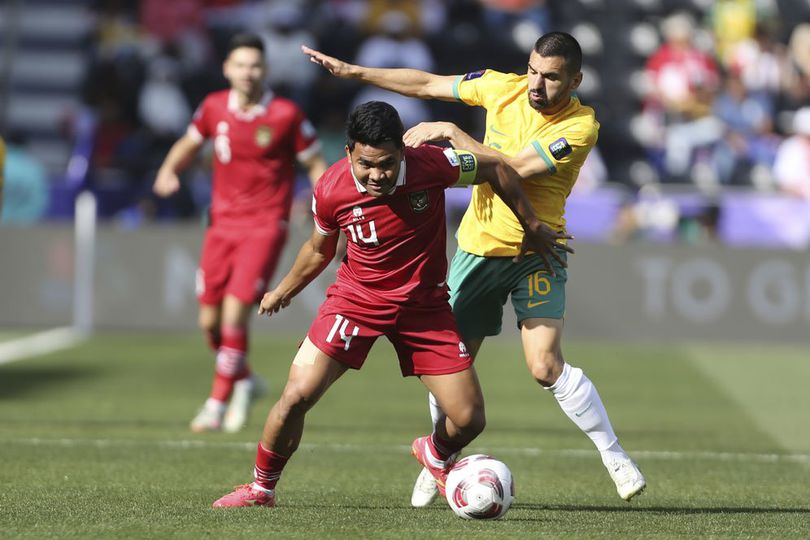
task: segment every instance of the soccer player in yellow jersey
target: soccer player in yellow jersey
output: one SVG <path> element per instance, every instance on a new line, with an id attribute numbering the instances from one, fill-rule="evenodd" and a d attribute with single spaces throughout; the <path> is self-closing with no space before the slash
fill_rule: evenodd
<path id="1" fill-rule="evenodd" d="M 304 53 L 337 77 L 359 80 L 410 96 L 455 101 L 487 109 L 485 144 L 481 144 L 449 122 L 421 123 L 405 133 L 405 143 L 414 146 L 430 140 L 447 140 L 459 148 L 503 153 L 507 162 L 524 178 L 524 188 L 539 218 L 550 226 L 563 230 L 565 203 L 582 165 L 597 139 L 599 125 L 592 109 L 583 105 L 573 93 L 582 81 L 580 45 L 569 33 L 553 32 L 539 37 L 529 57 L 526 75 L 507 74 L 488 69 L 459 76 L 442 76 L 411 69 L 375 69 L 349 64 L 304 46 Z M 519 252 L 523 231 L 505 204 L 486 186 L 476 186 L 458 232 L 459 249 L 451 263 L 449 281 L 452 308 L 460 331 L 471 354 L 475 357 L 485 337 L 500 334 L 504 304 L 509 295 L 519 323 L 526 364 L 535 380 L 554 395 L 565 414 L 594 442 L 620 496 L 628 501 L 647 487 L 642 473 L 619 444 L 597 390 L 581 370 L 565 362 L 561 349 L 565 305 L 566 245 L 550 258 L 528 257 L 515 264 L 511 258 Z M 427 506 L 436 495 L 432 477 L 423 471 L 416 483 L 411 501 L 414 506 Z M 443 414 L 431 395 L 431 415 L 435 424 L 443 419 Z"/>

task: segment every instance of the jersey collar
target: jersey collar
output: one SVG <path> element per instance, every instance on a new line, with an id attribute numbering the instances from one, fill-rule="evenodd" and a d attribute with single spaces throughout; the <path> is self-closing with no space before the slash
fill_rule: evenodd
<path id="1" fill-rule="evenodd" d="M 395 184 L 392 189 L 387 195 L 391 195 L 395 192 L 397 187 L 405 185 L 406 162 L 403 157 L 400 164 L 400 170 Z M 350 172 L 355 183 L 358 192 L 362 193 L 366 193 L 367 191 L 366 187 L 361 184 L 356 177 L 351 166 L 351 163 L 349 163 Z"/>
<path id="2" fill-rule="evenodd" d="M 240 120 L 252 121 L 257 117 L 262 115 L 267 111 L 267 107 L 274 97 L 274 93 L 268 89 L 264 93 L 258 103 L 249 109 L 245 110 L 240 109 L 238 102 L 238 94 L 233 90 L 229 91 L 227 106 L 229 112 L 233 113 Z"/>

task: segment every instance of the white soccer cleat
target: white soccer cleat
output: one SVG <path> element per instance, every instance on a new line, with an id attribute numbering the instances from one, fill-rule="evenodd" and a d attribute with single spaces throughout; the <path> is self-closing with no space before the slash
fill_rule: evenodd
<path id="1" fill-rule="evenodd" d="M 223 419 L 223 410 L 205 404 L 200 410 L 190 423 L 190 427 L 191 431 L 197 433 L 219 431 L 222 429 Z"/>
<path id="2" fill-rule="evenodd" d="M 416 508 L 421 508 L 430 505 L 435 499 L 439 492 L 437 484 L 435 479 L 428 469 L 423 468 L 418 477 L 414 486 L 411 499 L 411 505 Z"/>
<path id="3" fill-rule="evenodd" d="M 620 457 L 616 457 L 606 461 L 604 464 L 616 486 L 617 492 L 622 499 L 629 501 L 634 497 L 643 492 L 646 487 L 646 481 L 643 475 L 637 466 L 627 455 Z"/>
<path id="4" fill-rule="evenodd" d="M 263 379 L 254 374 L 249 377 L 236 382 L 234 386 L 229 404 L 222 423 L 222 428 L 225 432 L 232 433 L 240 431 L 246 424 L 251 405 L 253 401 L 267 392 L 267 385 Z"/>

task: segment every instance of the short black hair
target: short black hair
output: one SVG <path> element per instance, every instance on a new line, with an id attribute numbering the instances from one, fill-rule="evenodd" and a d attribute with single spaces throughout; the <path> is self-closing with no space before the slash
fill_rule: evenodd
<path id="1" fill-rule="evenodd" d="M 562 32 L 550 32 L 540 37 L 536 42 L 534 46 L 534 51 L 542 57 L 563 57 L 568 74 L 577 74 L 581 69 L 582 63 L 582 51 L 578 42 L 572 35 Z"/>
<path id="2" fill-rule="evenodd" d="M 245 47 L 259 50 L 263 56 L 265 53 L 264 42 L 258 35 L 250 33 L 239 33 L 230 38 L 226 56 L 228 56 L 236 49 Z"/>
<path id="3" fill-rule="evenodd" d="M 403 136 L 405 130 L 396 108 L 385 102 L 377 101 L 370 101 L 357 106 L 351 113 L 348 119 L 346 127 L 347 146 L 351 152 L 357 142 L 359 143 L 378 148 L 388 142 L 392 142 L 400 149 L 404 147 Z"/>

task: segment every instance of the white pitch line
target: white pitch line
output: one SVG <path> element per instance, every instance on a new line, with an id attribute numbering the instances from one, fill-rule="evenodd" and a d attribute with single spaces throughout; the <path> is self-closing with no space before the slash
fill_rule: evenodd
<path id="1" fill-rule="evenodd" d="M 37 333 L 32 335 L 2 343 L 0 343 L 0 365 L 35 356 L 43 355 L 76 345 L 86 338 L 83 334 L 70 327 L 63 327 Z"/>
<path id="2" fill-rule="evenodd" d="M 188 450 L 213 448 L 255 451 L 256 442 L 189 440 L 145 440 L 123 439 L 39 438 L 1 438 L 0 444 L 14 444 L 36 446 L 82 447 L 108 448 L 117 447 L 152 447 L 177 450 Z M 640 460 L 673 461 L 695 460 L 729 462 L 768 463 L 789 463 L 810 464 L 810 454 L 741 453 L 737 452 L 691 451 L 663 451 L 633 451 L 633 457 Z M 520 455 L 537 456 L 544 455 L 571 458 L 595 459 L 597 455 L 593 449 L 546 449 L 526 447 L 475 447 L 476 452 L 498 455 Z M 407 453 L 411 447 L 404 445 L 371 445 L 326 443 L 322 444 L 300 444 L 301 450 L 316 450 L 321 449 L 349 453 L 366 452 Z"/>

